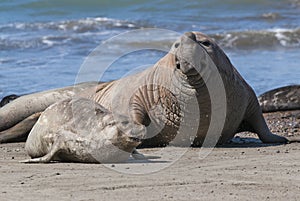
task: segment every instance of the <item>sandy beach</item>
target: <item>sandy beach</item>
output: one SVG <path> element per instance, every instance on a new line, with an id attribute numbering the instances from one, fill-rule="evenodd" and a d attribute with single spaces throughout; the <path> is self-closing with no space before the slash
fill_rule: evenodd
<path id="1" fill-rule="evenodd" d="M 266 200 L 299 200 L 300 192 L 300 144 L 296 143 L 284 145 L 269 145 L 263 144 L 251 133 L 239 134 L 240 138 L 234 138 L 233 143 L 217 148 L 211 149 L 169 147 L 162 149 L 157 148 L 139 150 L 143 153 L 150 155 L 156 155 L 162 151 L 161 158 L 148 161 L 136 161 L 129 159 L 127 163 L 117 164 L 90 164 L 68 163 L 34 164 L 23 164 L 18 161 L 28 158 L 24 149 L 24 143 L 0 144 L 0 188 L 1 200 L 90 200 L 145 200 L 183 200 Z M 299 124 L 300 120 L 300 111 L 289 111 L 264 114 L 272 131 L 285 136 L 300 136 Z M 206 151 L 210 153 L 204 159 L 198 157 Z"/>

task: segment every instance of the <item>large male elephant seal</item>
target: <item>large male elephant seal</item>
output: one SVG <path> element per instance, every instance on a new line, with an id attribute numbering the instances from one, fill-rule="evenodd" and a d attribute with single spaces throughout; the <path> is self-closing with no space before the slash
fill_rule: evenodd
<path id="1" fill-rule="evenodd" d="M 244 131 L 251 131 L 257 133 L 260 139 L 265 143 L 284 143 L 288 141 L 286 138 L 271 133 L 267 126 L 262 114 L 262 112 L 254 92 L 234 67 L 228 58 L 219 46 L 210 37 L 198 32 L 187 32 L 180 39 L 173 44 L 171 51 L 152 67 L 138 74 L 133 75 L 108 83 L 105 87 L 101 86 L 93 96 L 89 97 L 112 111 L 117 111 L 130 116 L 135 123 L 147 126 L 147 135 L 140 147 L 146 147 L 163 146 L 175 140 L 177 145 L 187 145 L 186 141 L 191 140 L 194 146 L 201 146 L 209 129 L 210 124 L 214 125 L 219 123 L 211 121 L 213 115 L 222 116 L 218 113 L 226 106 L 224 127 L 218 134 L 218 144 L 224 144 L 233 137 L 237 132 Z M 217 76 L 214 74 L 219 74 L 223 82 L 223 86 L 215 86 L 216 88 L 220 87 L 224 87 L 226 95 L 224 105 L 220 105 L 212 111 L 211 102 L 212 99 L 218 99 L 218 97 L 210 97 L 210 93 L 219 96 L 208 90 L 207 82 L 212 83 Z M 196 130 L 195 136 L 185 136 L 181 139 L 175 139 L 181 127 L 185 127 L 184 132 L 192 132 Z M 218 72 L 212 72 L 215 66 Z M 193 118 L 195 124 L 185 122 L 193 122 Z M 196 103 L 192 100 L 196 98 Z"/>
<path id="2" fill-rule="evenodd" d="M 22 162 L 40 163 L 54 161 L 78 162 L 93 163 L 100 163 L 121 162 L 126 161 L 134 149 L 140 144 L 145 132 L 144 126 L 140 125 L 133 125 L 127 117 L 113 114 L 95 102 L 84 98 L 73 98 L 64 100 L 56 103 L 47 108 L 42 114 L 37 122 L 32 129 L 26 142 L 25 148 L 27 153 L 33 158 Z"/>

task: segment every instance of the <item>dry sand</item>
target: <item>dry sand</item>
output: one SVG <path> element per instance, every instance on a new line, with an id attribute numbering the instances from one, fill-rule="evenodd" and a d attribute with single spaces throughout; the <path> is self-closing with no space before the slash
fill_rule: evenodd
<path id="1" fill-rule="evenodd" d="M 17 161 L 28 158 L 24 150 L 24 143 L 0 144 L 0 200 L 83 200 L 124 200 L 128 201 L 135 200 L 143 201 L 172 200 L 178 201 L 197 200 L 300 200 L 300 143 L 281 145 L 268 145 L 260 143 L 253 134 L 245 133 L 239 136 L 251 138 L 236 138 L 234 142 L 223 147 L 214 148 L 206 158 L 200 159 L 198 154 L 211 149 L 189 148 L 189 149 L 170 147 L 163 149 L 144 149 L 140 151 L 146 154 L 155 155 L 160 151 L 164 152 L 161 159 L 154 159 L 149 162 L 128 160 L 128 163 L 103 165 L 97 164 L 62 163 L 40 164 L 22 164 Z M 285 136 L 300 136 L 300 110 L 290 112 L 280 112 L 264 114 L 272 131 Z M 140 173 L 139 175 L 118 172 L 121 171 Z"/>

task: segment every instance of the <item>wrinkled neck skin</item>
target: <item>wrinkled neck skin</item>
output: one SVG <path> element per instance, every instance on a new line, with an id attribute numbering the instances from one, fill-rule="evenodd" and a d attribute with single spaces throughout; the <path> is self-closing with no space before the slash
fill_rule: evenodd
<path id="1" fill-rule="evenodd" d="M 199 86 L 201 86 L 203 81 L 200 80 L 196 82 L 196 86 L 190 84 L 186 75 L 181 73 L 176 67 L 174 54 L 169 53 L 156 64 L 147 74 L 143 80 L 143 82 L 136 91 L 129 101 L 130 115 L 135 123 L 142 124 L 147 126 L 147 138 L 157 137 L 156 141 L 162 141 L 162 144 L 166 144 L 175 138 L 180 138 L 179 133 L 193 133 L 189 129 L 197 130 L 199 122 L 199 116 L 197 99 Z M 187 141 L 188 145 L 190 145 L 190 140 Z M 188 139 L 195 137 L 196 136 L 188 137 Z M 168 133 L 164 131 L 168 129 Z"/>
<path id="2" fill-rule="evenodd" d="M 122 78 L 107 84 L 99 90 L 91 98 L 114 113 L 123 114 L 130 117 L 133 122 L 137 124 L 141 124 L 147 126 L 147 134 L 146 138 L 150 138 L 158 134 L 164 132 L 164 128 L 168 127 L 168 133 L 164 134 L 163 141 L 171 141 L 176 135 L 178 130 L 184 127 L 185 122 L 189 123 L 187 127 L 191 127 L 189 122 L 191 119 L 197 126 L 199 117 L 196 117 L 193 113 L 197 114 L 198 109 L 197 98 L 197 89 L 188 82 L 187 77 L 176 69 L 174 54 L 169 53 L 159 61 L 151 68 L 145 70 L 137 74 Z M 183 122 L 183 118 L 188 118 Z"/>

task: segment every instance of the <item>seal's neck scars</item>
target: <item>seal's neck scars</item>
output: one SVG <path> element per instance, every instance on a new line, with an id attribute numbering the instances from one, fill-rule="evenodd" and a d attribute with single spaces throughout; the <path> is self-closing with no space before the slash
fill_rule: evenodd
<path id="1" fill-rule="evenodd" d="M 199 117 L 197 98 L 197 90 L 189 84 L 185 76 L 179 76 L 176 67 L 175 58 L 175 54 L 168 53 L 168 54 L 155 64 L 155 65 L 147 75 L 146 82 L 139 89 L 135 95 L 131 100 L 131 114 L 135 120 L 147 126 L 147 138 L 157 137 L 160 145 L 162 145 L 174 140 L 175 136 L 185 140 L 188 147 L 191 143 L 191 139 L 196 136 L 187 136 L 183 137 L 176 134 L 180 129 L 182 134 L 190 134 L 191 125 L 198 127 Z M 166 133 L 163 131 L 167 127 L 170 132 Z M 164 133 L 161 137 L 158 137 L 160 133 Z M 191 121 L 197 121 L 195 123 Z M 197 128 L 192 129 L 197 130 Z"/>

